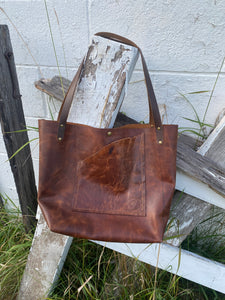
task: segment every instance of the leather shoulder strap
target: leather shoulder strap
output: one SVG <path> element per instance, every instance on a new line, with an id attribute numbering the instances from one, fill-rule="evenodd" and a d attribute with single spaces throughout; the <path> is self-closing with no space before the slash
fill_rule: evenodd
<path id="1" fill-rule="evenodd" d="M 58 140 L 62 140 L 63 139 L 66 125 L 66 123 L 69 113 L 76 89 L 78 85 L 82 72 L 84 61 L 86 59 L 83 59 L 81 64 L 78 69 L 78 70 L 73 79 L 65 96 L 58 115 L 59 128 L 58 129 Z"/>

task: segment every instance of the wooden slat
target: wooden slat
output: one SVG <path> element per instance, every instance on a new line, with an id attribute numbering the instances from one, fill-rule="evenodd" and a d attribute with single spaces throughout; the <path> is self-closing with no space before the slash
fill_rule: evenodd
<path id="1" fill-rule="evenodd" d="M 13 51 L 10 39 L 8 28 L 6 25 L 0 25 L 0 119 L 3 136 L 7 152 L 9 158 L 20 148 L 29 142 L 28 136 L 26 131 L 20 132 L 19 133 L 14 131 L 24 130 L 26 126 L 21 98 L 14 60 Z M 27 231 L 33 229 L 36 222 L 35 218 L 37 207 L 37 194 L 33 166 L 29 144 L 9 161 L 14 178 L 21 208 L 24 222 Z"/>
<path id="2" fill-rule="evenodd" d="M 95 242 L 101 245 L 144 262 L 177 275 L 220 292 L 225 294 L 225 265 L 210 260 L 185 250 L 180 249 L 176 247 L 165 244 L 140 244 L 108 243 L 96 241 Z"/>
<path id="3" fill-rule="evenodd" d="M 67 91 L 71 82 L 71 81 L 63 77 L 60 78 L 59 76 L 54 76 L 51 80 L 45 79 L 40 79 L 39 81 L 35 82 L 35 87 L 43 92 L 45 92 L 46 94 L 46 89 L 47 87 L 47 94 L 52 97 L 60 101 L 63 101 L 64 97 L 64 95 Z"/>
<path id="4" fill-rule="evenodd" d="M 191 177 L 183 172 L 179 169 L 177 167 L 176 188 L 177 190 L 181 191 L 200 199 L 204 201 L 219 207 L 225 209 L 225 197 L 215 191 L 206 184 L 201 182 L 202 181 L 197 180 L 193 177 Z"/>
<path id="5" fill-rule="evenodd" d="M 172 205 L 171 213 L 170 226 L 166 234 L 166 237 L 178 236 L 175 238 L 168 240 L 168 243 L 178 246 L 202 220 L 204 220 L 212 208 L 212 205 L 190 195 L 196 195 L 196 192 L 201 199 L 201 183 L 191 178 L 188 178 L 184 172 L 180 170 L 177 184 L 182 190 L 182 182 L 178 182 L 179 181 L 183 181 L 183 187 L 189 190 L 189 194 L 177 195 L 178 201 L 174 202 L 176 206 Z M 225 140 L 225 116 L 216 127 L 205 142 L 201 146 L 197 152 L 207 159 L 211 159 L 215 165 L 225 169 L 225 152 L 224 148 Z M 204 198 L 208 197 L 207 199 L 213 204 L 220 207 L 225 208 L 225 198 L 218 194 L 213 194 L 211 188 L 203 186 L 204 190 Z M 214 183 L 218 182 L 223 185 L 224 174 L 216 173 L 213 172 L 213 166 L 211 169 L 203 164 L 200 168 L 203 174 L 210 172 L 210 176 L 214 174 Z M 189 164 L 194 165 L 194 161 Z"/>
<path id="6" fill-rule="evenodd" d="M 208 149 L 205 155 L 207 157 L 211 159 L 216 162 L 217 162 L 218 166 L 222 167 L 220 168 L 225 168 L 225 118 L 223 118 L 220 123 L 219 126 L 223 125 L 223 127 L 217 135 L 215 139 Z M 222 183 L 222 179 L 223 181 L 222 175 L 219 179 L 220 179 Z M 208 142 L 207 144 L 209 144 Z"/>
<path id="7" fill-rule="evenodd" d="M 167 229 L 164 238 L 166 239 L 166 243 L 178 247 L 201 221 L 203 220 L 210 210 L 212 205 L 208 203 L 190 195 L 180 191 L 176 191 L 173 199 L 171 207 L 170 216 L 168 223 Z"/>
<path id="8" fill-rule="evenodd" d="M 186 145 L 182 143 L 178 143 L 177 154 L 177 167 L 190 176 L 191 176 L 206 184 L 214 190 L 219 193 L 225 196 L 225 169 L 221 168 L 217 163 L 217 160 L 213 160 L 206 156 L 203 156 L 197 152 L 196 152 Z"/>
<path id="9" fill-rule="evenodd" d="M 74 122 L 78 122 L 98 127 L 106 127 L 113 123 L 122 102 L 125 92 L 125 79 L 129 80 L 138 57 L 138 53 L 136 49 L 132 47 L 122 45 L 99 37 L 95 37 L 89 49 L 86 60 L 85 69 L 75 97 L 69 119 Z M 72 238 L 50 232 L 44 220 L 42 213 L 40 216 L 23 278 L 21 284 L 20 291 L 18 299 L 27 300 L 45 299 L 59 275 L 72 240 Z M 69 86 L 65 84 L 65 89 Z"/>
<path id="10" fill-rule="evenodd" d="M 0 196 L 0 211 L 4 206 L 4 205 L 1 195 Z"/>

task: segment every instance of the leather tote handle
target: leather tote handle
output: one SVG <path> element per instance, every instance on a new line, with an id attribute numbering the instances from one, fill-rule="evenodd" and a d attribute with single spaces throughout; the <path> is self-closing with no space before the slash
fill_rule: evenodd
<path id="1" fill-rule="evenodd" d="M 162 143 L 163 133 L 163 129 L 160 115 L 155 95 L 149 74 L 145 60 L 143 54 L 141 50 L 135 43 L 128 39 L 113 33 L 105 32 L 100 32 L 95 34 L 96 36 L 100 36 L 114 41 L 123 43 L 137 48 L 141 56 L 146 85 L 148 97 L 150 122 L 151 128 L 155 126 L 156 130 L 157 138 L 158 142 Z M 83 64 L 84 64 L 84 58 L 70 86 L 62 104 L 58 117 L 59 126 L 58 131 L 58 140 L 62 140 L 64 136 L 65 126 L 66 126 L 66 122 L 69 112 L 73 99 L 75 91 L 77 87 L 81 76 Z"/>
<path id="2" fill-rule="evenodd" d="M 74 94 L 78 85 L 81 75 L 85 58 L 84 58 L 81 63 L 76 74 L 73 79 L 65 96 L 58 115 L 58 119 L 57 121 L 59 122 L 58 133 L 58 140 L 60 141 L 63 139 L 65 130 L 66 123 L 69 113 L 74 96 Z"/>

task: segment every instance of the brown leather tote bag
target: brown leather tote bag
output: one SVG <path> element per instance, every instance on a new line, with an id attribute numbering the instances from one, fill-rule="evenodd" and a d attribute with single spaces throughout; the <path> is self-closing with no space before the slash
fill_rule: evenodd
<path id="1" fill-rule="evenodd" d="M 162 125 L 157 103 L 142 51 L 132 41 L 111 33 L 98 33 L 97 35 L 127 44 L 138 48 L 141 56 L 147 89 L 150 113 L 150 124 L 133 124 L 111 129 L 101 129 L 79 124 L 66 122 L 75 91 L 82 71 L 82 63 L 70 86 L 61 108 L 57 121 L 39 120 L 40 149 L 38 202 L 49 227 L 51 231 L 75 237 L 116 242 L 130 242 L 149 243 L 162 241 L 169 215 L 171 201 L 175 186 L 176 164 L 177 125 Z"/>

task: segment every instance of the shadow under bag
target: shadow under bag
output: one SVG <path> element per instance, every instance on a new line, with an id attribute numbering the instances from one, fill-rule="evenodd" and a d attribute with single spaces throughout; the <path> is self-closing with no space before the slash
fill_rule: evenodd
<path id="1" fill-rule="evenodd" d="M 164 233 L 169 216 L 171 200 L 174 193 L 176 170 L 177 125 L 162 125 L 157 103 L 145 61 L 142 53 L 139 47 L 131 41 L 115 34 L 102 32 L 96 35 L 127 44 L 138 48 L 141 55 L 148 96 L 150 115 L 150 124 L 133 124 L 111 129 L 102 129 L 80 124 L 66 122 L 77 85 L 85 62 L 83 61 L 76 74 L 64 99 L 57 121 L 39 120 L 40 148 L 38 202 L 49 227 L 51 231 L 75 237 L 115 242 L 132 242 L 145 243 L 162 242 Z"/>

